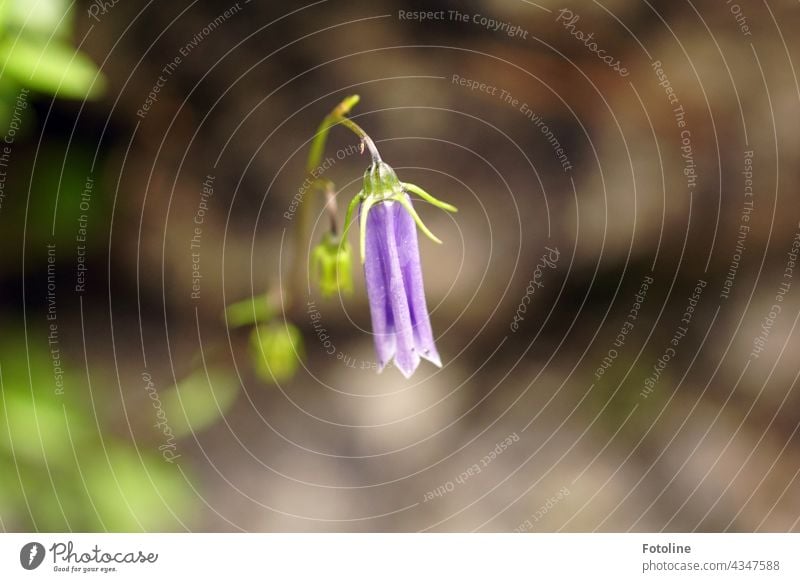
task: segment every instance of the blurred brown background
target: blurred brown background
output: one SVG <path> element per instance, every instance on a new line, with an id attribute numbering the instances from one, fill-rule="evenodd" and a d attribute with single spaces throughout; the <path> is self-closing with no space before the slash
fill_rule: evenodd
<path id="1" fill-rule="evenodd" d="M 120 2 L 102 11 L 86 1 L 73 9 L 73 40 L 101 69 L 107 81 L 103 97 L 91 103 L 33 95 L 24 136 L 17 137 L 2 209 L 3 327 L 4 484 L 0 493 L 0 517 L 5 530 L 416 531 L 798 531 L 798 471 L 798 274 L 788 270 L 800 215 L 797 199 L 800 92 L 796 74 L 798 6 L 789 2 L 490 1 L 439 2 Z M 325 301 L 314 291 L 282 294 L 282 315 L 302 331 L 304 359 L 294 377 L 271 383 L 256 371 L 246 328 L 227 330 L 221 315 L 227 304 L 280 287 L 306 261 L 291 250 L 293 221 L 284 217 L 304 177 L 307 149 L 321 119 L 352 92 L 362 96 L 351 116 L 368 131 L 399 175 L 460 208 L 452 217 L 424 204 L 417 208 L 444 245 L 421 239 L 426 289 L 443 370 L 424 364 L 408 382 L 392 368 L 376 376 L 364 285 L 357 265 L 355 295 Z M 340 187 L 340 212 L 359 189 L 367 158 L 350 152 L 325 172 Z M 58 348 L 63 362 L 63 394 L 56 390 L 48 314 L 48 244 L 55 245 Z M 80 201 L 91 175 L 85 290 L 76 291 Z M 308 196 L 317 223 L 302 251 L 307 254 L 326 228 L 321 199 Z M 195 259 L 191 243 L 207 177 L 213 182 Z M 540 286 L 522 303 L 546 247 L 559 250 L 557 264 L 540 270 Z M 348 131 L 333 129 L 327 155 L 357 143 Z M 307 311 L 313 300 L 331 344 L 320 341 Z M 399 12 L 443 11 L 441 19 L 422 22 Z M 596 54 L 600 49 L 628 70 L 623 77 Z M 200 264 L 200 298 L 192 298 L 193 273 Z M 627 317 L 650 277 L 635 318 Z M 487 84 L 473 91 L 457 79 Z"/>

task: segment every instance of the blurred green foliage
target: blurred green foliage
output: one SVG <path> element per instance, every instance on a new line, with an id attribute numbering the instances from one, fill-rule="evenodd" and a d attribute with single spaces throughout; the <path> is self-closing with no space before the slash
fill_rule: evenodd
<path id="1" fill-rule="evenodd" d="M 250 334 L 250 350 L 256 372 L 262 380 L 272 383 L 278 383 L 290 380 L 297 371 L 302 354 L 302 337 L 297 327 L 287 322 L 275 322 L 255 327 Z"/>
<path id="2" fill-rule="evenodd" d="M 5 322 L 0 347 L 0 472 L 4 480 L 0 492 L 0 517 L 5 530 L 102 531 L 180 530 L 186 527 L 196 496 L 182 469 L 159 454 L 157 432 L 134 443 L 131 434 L 138 426 L 120 430 L 108 413 L 110 395 L 101 370 L 91 369 L 93 391 L 81 373 L 82 366 L 71 366 L 67 352 L 57 354 L 63 367 L 63 391 L 55 386 L 54 365 L 46 338 L 36 332 L 37 315 L 32 311 L 27 334 L 21 326 Z M 56 243 L 59 263 L 74 265 L 79 216 L 89 229 L 83 244 L 88 255 L 106 244 L 107 205 L 104 200 L 102 184 L 92 173 L 93 149 L 78 140 L 48 139 L 38 145 L 35 157 L 27 154 L 22 139 L 32 134 L 30 101 L 42 95 L 72 99 L 94 99 L 103 93 L 106 81 L 93 62 L 72 45 L 73 23 L 69 0 L 0 0 L 0 131 L 16 145 L 6 191 L 29 194 L 7 198 L 4 236 L 9 240 L 25 240 L 32 264 L 41 266 L 46 244 Z M 208 426 L 210 417 L 208 391 L 185 385 L 179 393 L 187 413 L 178 415 L 178 387 L 165 391 L 165 400 L 174 412 L 176 428 Z M 231 405 L 230 389 L 214 393 L 217 411 Z M 5 264 L 7 274 L 12 275 L 11 264 Z"/>
<path id="3" fill-rule="evenodd" d="M 276 318 L 277 309 L 268 293 L 245 299 L 227 306 L 224 313 L 225 320 L 229 328 L 252 326 L 249 337 L 249 354 L 255 371 L 259 378 L 268 383 L 279 383 L 291 380 L 297 371 L 304 352 L 302 335 L 297 327 L 292 323 Z"/>
<path id="4" fill-rule="evenodd" d="M 14 170 L 9 172 L 7 189 L 19 194 L 7 200 L 3 208 L 5 236 L 8 241 L 26 241 L 27 257 L 35 262 L 44 259 L 47 244 L 54 243 L 59 250 L 59 259 L 69 262 L 74 260 L 80 216 L 86 217 L 87 235 L 82 243 L 87 256 L 102 253 L 107 247 L 111 205 L 105 192 L 102 177 L 94 178 L 91 168 L 94 151 L 79 141 L 68 142 L 57 137 L 48 140 L 39 146 L 35 157 L 13 154 Z M 16 260 L 14 256 L 1 256 L 0 266 Z M 86 204 L 81 205 L 83 193 L 87 193 Z"/>
<path id="5" fill-rule="evenodd" d="M 9 241 L 25 240 L 32 259 L 39 259 L 44 255 L 46 243 L 63 243 L 63 248 L 74 247 L 79 215 L 84 215 L 88 224 L 99 235 L 86 238 L 87 253 L 104 244 L 105 239 L 100 231 L 107 218 L 107 206 L 97 192 L 92 191 L 89 205 L 81 210 L 81 198 L 92 175 L 93 149 L 81 143 L 80 139 L 47 139 L 38 144 L 36 155 L 25 155 L 23 138 L 31 135 L 35 124 L 28 122 L 33 114 L 29 102 L 39 94 L 70 98 L 92 98 L 101 95 L 105 82 L 103 76 L 89 59 L 72 48 L 69 42 L 73 24 L 69 3 L 65 0 L 0 0 L 0 128 L 6 137 L 6 144 L 14 144 L 15 151 L 11 154 L 12 168 L 7 178 L 6 192 L 25 193 L 29 196 L 10 196 L 2 208 L 7 219 L 4 234 Z M 0 262 L 12 261 L 14 257 L 4 256 Z"/>
<path id="6" fill-rule="evenodd" d="M 602 411 L 597 417 L 598 426 L 607 430 L 610 435 L 618 431 L 627 438 L 637 442 L 649 430 L 671 394 L 670 390 L 674 383 L 669 370 L 665 370 L 655 390 L 644 399 L 642 392 L 646 379 L 652 374 L 652 364 L 659 355 L 648 350 L 640 355 L 620 349 L 618 357 L 599 379 L 594 376 L 586 382 L 594 385 L 585 403 L 587 414 L 595 415 Z M 607 352 L 598 353 L 592 361 L 600 362 L 607 356 Z M 629 413 L 638 406 L 636 414 Z"/>
<path id="7" fill-rule="evenodd" d="M 228 326 L 232 328 L 245 326 L 268 321 L 274 316 L 274 309 L 271 305 L 268 296 L 264 295 L 258 295 L 232 304 L 226 307 L 224 316 Z"/>
<path id="8" fill-rule="evenodd" d="M 0 125 L 4 133 L 8 130 L 20 92 L 24 88 L 59 98 L 78 99 L 94 99 L 102 95 L 105 87 L 105 79 L 93 62 L 85 55 L 73 47 L 70 40 L 73 27 L 71 3 L 66 0 L 0 0 Z"/>
<path id="9" fill-rule="evenodd" d="M 204 430 L 218 421 L 231 407 L 238 396 L 239 386 L 235 376 L 228 370 L 210 368 L 207 373 L 201 368 L 162 394 L 161 398 L 174 435 L 178 437 Z"/>
<path id="10" fill-rule="evenodd" d="M 26 343 L 13 339 L 25 337 L 20 329 L 6 329 L 0 348 L 0 383 L 0 472 L 3 476 L 3 485 L 0 489 L 0 515 L 6 528 L 17 530 L 74 531 L 127 531 L 183 529 L 183 521 L 190 512 L 195 495 L 179 469 L 162 458 L 154 442 L 138 447 L 114 432 L 103 417 L 103 387 L 90 392 L 77 380 L 79 372 L 64 375 L 64 394 L 56 393 L 50 355 L 42 338 Z"/>

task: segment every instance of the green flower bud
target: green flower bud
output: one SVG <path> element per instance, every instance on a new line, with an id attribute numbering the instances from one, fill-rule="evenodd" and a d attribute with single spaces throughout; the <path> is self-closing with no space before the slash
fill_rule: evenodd
<path id="1" fill-rule="evenodd" d="M 297 327 L 287 322 L 275 323 L 255 327 L 250 335 L 250 350 L 254 363 L 255 370 L 261 379 L 267 382 L 276 383 L 290 380 L 296 373 L 303 350 L 303 344 L 301 335 Z"/>
<path id="2" fill-rule="evenodd" d="M 351 248 L 347 241 L 343 241 L 327 232 L 321 243 L 316 246 L 312 253 L 312 275 L 324 297 L 329 297 L 341 291 L 347 294 L 351 294 L 353 289 L 352 268 L 352 257 Z"/>

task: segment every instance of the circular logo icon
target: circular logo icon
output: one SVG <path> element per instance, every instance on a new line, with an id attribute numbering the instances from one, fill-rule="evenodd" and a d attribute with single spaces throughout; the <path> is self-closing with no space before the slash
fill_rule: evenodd
<path id="1" fill-rule="evenodd" d="M 37 542 L 29 542 L 23 546 L 20 552 L 20 562 L 23 568 L 27 570 L 32 570 L 41 565 L 45 557 L 45 549 L 43 545 Z"/>

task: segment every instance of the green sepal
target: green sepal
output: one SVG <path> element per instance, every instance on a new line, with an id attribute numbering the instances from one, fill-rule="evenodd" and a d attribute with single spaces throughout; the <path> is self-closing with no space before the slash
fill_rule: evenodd
<path id="1" fill-rule="evenodd" d="M 408 183 L 403 183 L 402 185 L 405 190 L 417 195 L 424 200 L 439 208 L 452 213 L 458 212 L 457 208 L 445 202 L 441 201 L 434 197 L 418 186 Z"/>
<path id="2" fill-rule="evenodd" d="M 362 266 L 365 262 L 366 246 L 366 236 L 367 220 L 368 214 L 371 208 L 378 200 L 371 196 L 363 200 L 360 217 L 360 254 Z"/>
<path id="3" fill-rule="evenodd" d="M 358 204 L 362 202 L 364 198 L 364 194 L 363 189 L 352 199 L 348 207 L 346 214 L 343 230 L 342 241 L 348 235 L 351 225 L 353 216 L 356 208 Z"/>
<path id="4" fill-rule="evenodd" d="M 431 232 L 424 224 L 411 203 L 407 198 L 405 194 L 399 196 L 393 197 L 392 200 L 399 202 L 406 210 L 411 215 L 419 229 L 430 239 L 438 244 L 442 244 L 442 241 Z"/>

